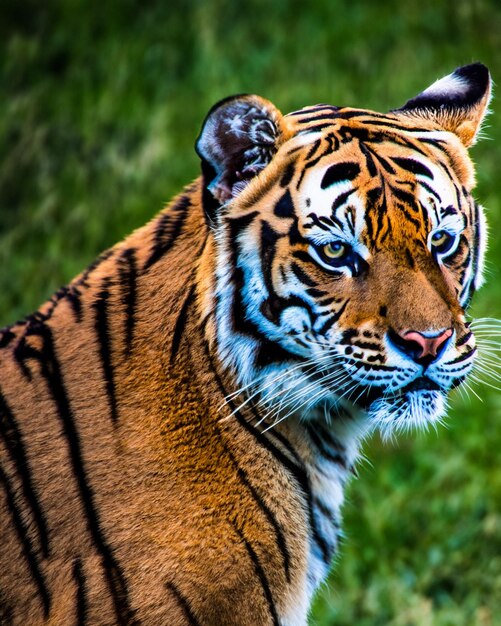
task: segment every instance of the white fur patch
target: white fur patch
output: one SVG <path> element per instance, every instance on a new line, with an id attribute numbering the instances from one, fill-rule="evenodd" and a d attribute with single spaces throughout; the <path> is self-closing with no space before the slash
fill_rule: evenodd
<path id="1" fill-rule="evenodd" d="M 481 205 L 478 205 L 478 211 L 479 223 L 477 227 L 479 235 L 478 240 L 476 243 L 478 247 L 476 272 L 473 285 L 476 290 L 482 286 L 484 282 L 485 258 L 487 249 L 489 232 L 484 209 Z"/>
<path id="2" fill-rule="evenodd" d="M 453 73 L 437 80 L 424 91 L 419 96 L 433 97 L 438 99 L 445 96 L 449 98 L 455 96 L 461 96 L 468 92 L 469 86 L 469 82 L 465 79 Z"/>
<path id="3" fill-rule="evenodd" d="M 443 392 L 423 390 L 406 393 L 405 396 L 384 396 L 371 404 L 369 411 L 369 419 L 375 428 L 379 429 L 384 439 L 389 439 L 396 433 L 406 432 L 425 429 L 431 424 L 437 423 L 445 416 L 447 408 L 446 396 Z"/>

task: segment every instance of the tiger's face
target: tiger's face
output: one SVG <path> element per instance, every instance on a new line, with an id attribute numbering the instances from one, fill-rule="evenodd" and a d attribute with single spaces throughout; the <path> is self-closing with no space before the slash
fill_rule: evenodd
<path id="1" fill-rule="evenodd" d="M 465 147 L 472 138 L 467 128 L 455 133 L 440 119 L 417 115 L 416 98 L 403 109 L 386 115 L 325 105 L 310 107 L 281 118 L 274 109 L 265 116 L 258 101 L 252 101 L 250 116 L 234 104 L 226 131 L 255 136 L 234 178 L 224 179 L 224 170 L 213 169 L 212 176 L 222 189 L 223 207 L 217 212 L 214 335 L 222 361 L 234 372 L 242 388 L 265 404 L 272 422 L 298 412 L 303 417 L 314 414 L 361 410 L 386 433 L 439 420 L 445 413 L 447 393 L 466 379 L 476 355 L 475 339 L 465 319 L 465 309 L 481 280 L 486 230 L 482 210 L 471 197 L 474 173 Z M 422 94 L 428 102 L 444 90 L 439 83 Z M 489 96 L 484 90 L 480 99 L 484 110 Z"/>

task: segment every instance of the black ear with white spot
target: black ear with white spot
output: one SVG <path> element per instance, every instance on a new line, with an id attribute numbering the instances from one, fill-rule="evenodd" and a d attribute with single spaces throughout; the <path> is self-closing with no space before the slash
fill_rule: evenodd
<path id="1" fill-rule="evenodd" d="M 467 147 L 473 144 L 486 114 L 491 92 L 491 81 L 488 69 L 481 62 L 457 68 L 453 73 L 438 80 L 417 96 L 409 101 L 402 107 L 394 112 L 417 116 L 435 121 L 446 130 L 455 133 Z"/>
<path id="2" fill-rule="evenodd" d="M 280 142 L 280 122 L 282 115 L 271 103 L 264 99 L 253 95 L 240 95 L 223 100 L 214 106 L 207 116 L 196 144 L 196 150 L 202 161 L 202 169 L 205 187 L 213 197 L 212 204 L 216 203 L 220 205 L 230 200 L 243 190 L 250 180 L 266 167 L 273 157 Z"/>

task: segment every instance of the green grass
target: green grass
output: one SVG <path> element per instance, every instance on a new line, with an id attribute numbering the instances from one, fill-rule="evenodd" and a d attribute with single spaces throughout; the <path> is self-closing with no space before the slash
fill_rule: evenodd
<path id="1" fill-rule="evenodd" d="M 215 101 L 232 93 L 253 92 L 269 98 L 285 112 L 316 101 L 386 110 L 398 106 L 456 66 L 478 60 L 490 66 L 495 80 L 501 82 L 501 6 L 497 0 L 396 1 L 281 0 L 116 2 L 5 0 L 0 7 L 0 217 L 0 323 L 6 323 L 29 312 L 94 258 L 97 253 L 149 219 L 171 196 L 199 173 L 193 145 L 206 112 Z M 486 387 L 476 387 L 483 401 L 455 398 L 446 430 L 402 439 L 395 445 L 382 445 L 377 437 L 366 446 L 367 461 L 349 490 L 345 513 L 346 539 L 331 578 L 317 598 L 311 624 L 346 626 L 500 626 L 501 618 L 501 394 Z M 501 317 L 501 175 L 501 101 L 494 99 L 487 137 L 472 150 L 479 169 L 476 196 L 488 209 L 492 232 L 488 284 L 476 299 L 474 314 Z"/>

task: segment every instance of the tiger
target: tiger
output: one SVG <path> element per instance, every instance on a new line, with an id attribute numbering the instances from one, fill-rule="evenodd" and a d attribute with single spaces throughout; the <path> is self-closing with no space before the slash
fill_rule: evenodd
<path id="1" fill-rule="evenodd" d="M 486 237 L 484 210 L 473 198 L 474 170 L 467 151 L 478 136 L 490 100 L 491 80 L 486 66 L 476 63 L 456 69 L 399 108 L 386 113 L 326 104 L 305 107 L 285 115 L 260 95 L 237 95 L 218 102 L 208 113 L 196 143 L 202 174 L 152 220 L 106 252 L 26 319 L 4 328 L 0 334 L 0 503 L 2 536 L 0 544 L 0 623 L 30 625 L 305 626 L 315 591 L 325 579 L 340 542 L 343 494 L 356 466 L 364 438 L 378 428 L 384 436 L 441 422 L 449 392 L 463 382 L 475 363 L 477 346 L 465 314 L 473 294 L 482 283 Z"/>

